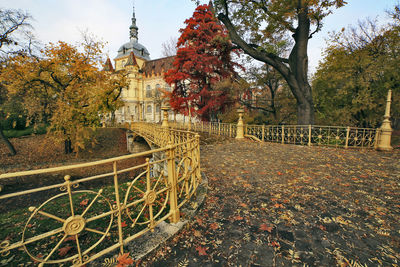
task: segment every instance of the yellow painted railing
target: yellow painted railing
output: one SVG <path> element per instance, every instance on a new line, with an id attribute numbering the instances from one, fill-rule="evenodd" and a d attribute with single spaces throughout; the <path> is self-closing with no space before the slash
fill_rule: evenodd
<path id="1" fill-rule="evenodd" d="M 261 141 L 285 144 L 292 144 L 314 146 L 326 146 L 350 148 L 376 148 L 380 132 L 379 129 L 350 127 L 330 126 L 306 125 L 244 125 L 244 135 L 255 137 Z M 213 122 L 214 123 L 203 122 L 198 123 L 192 123 L 189 127 L 189 123 L 169 123 L 170 126 L 179 129 L 190 129 L 194 131 L 231 137 L 236 137 L 238 125 L 234 124 Z"/>
<path id="2" fill-rule="evenodd" d="M 202 132 L 212 134 L 225 136 L 234 138 L 235 136 L 236 138 L 237 128 L 237 124 L 228 123 L 208 122 L 204 122 L 190 123 L 192 124 L 185 123 L 169 122 L 169 124 L 172 128 L 186 130 L 190 129 L 196 132 Z"/>
<path id="3" fill-rule="evenodd" d="M 131 125 L 132 130 L 159 148 L 140 153 L 92 162 L 60 167 L 3 174 L 0 175 L 0 183 L 14 182 L 18 180 L 31 181 L 31 187 L 17 192 L 8 192 L 7 187 L 0 194 L 0 202 L 2 206 L 1 222 L 0 259 L 6 263 L 19 264 L 58 264 L 82 266 L 117 249 L 122 253 L 125 245 L 148 231 L 152 231 L 159 223 L 167 220 L 176 224 L 180 218 L 180 209 L 195 192 L 200 180 L 200 161 L 199 136 L 192 132 L 168 129 L 155 125 L 139 123 Z M 51 177 L 51 185 L 39 186 L 45 177 Z M 158 159 L 153 159 L 153 154 L 159 154 Z M 89 168 L 92 175 L 85 176 Z"/>
<path id="4" fill-rule="evenodd" d="M 325 126 L 307 125 L 245 125 L 245 134 L 255 136 L 262 141 L 272 142 L 286 144 L 290 144 L 328 146 L 350 148 L 350 147 L 359 148 L 375 148 L 379 132 L 375 129 L 367 128 L 345 127 Z"/>

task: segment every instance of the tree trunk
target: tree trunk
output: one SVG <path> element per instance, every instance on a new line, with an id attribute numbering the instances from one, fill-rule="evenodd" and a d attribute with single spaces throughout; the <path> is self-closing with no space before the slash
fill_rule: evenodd
<path id="1" fill-rule="evenodd" d="M 12 156 L 16 155 L 16 151 L 13 145 L 12 144 L 5 135 L 4 136 L 3 130 L 4 129 L 0 128 L 0 136 L 2 140 L 3 140 L 10 152 L 10 156 L 11 154 Z"/>
<path id="2" fill-rule="evenodd" d="M 69 154 L 72 153 L 73 149 L 72 151 L 72 144 L 70 139 L 66 139 L 64 142 L 64 148 L 65 154 Z"/>
<path id="3" fill-rule="evenodd" d="M 298 124 L 305 125 L 314 124 L 314 111 L 311 86 L 308 81 L 308 62 L 307 49 L 309 37 L 310 25 L 310 20 L 308 17 L 308 7 L 302 7 L 302 11 L 298 15 L 298 25 L 294 32 L 293 37 L 295 41 L 295 44 L 288 59 L 282 58 L 275 54 L 255 48 L 256 45 L 251 45 L 249 44 L 241 38 L 230 20 L 226 14 L 221 13 L 218 15 L 218 19 L 223 22 L 227 29 L 233 43 L 240 47 L 244 52 L 253 58 L 269 65 L 275 69 L 284 77 L 297 101 L 297 116 Z"/>

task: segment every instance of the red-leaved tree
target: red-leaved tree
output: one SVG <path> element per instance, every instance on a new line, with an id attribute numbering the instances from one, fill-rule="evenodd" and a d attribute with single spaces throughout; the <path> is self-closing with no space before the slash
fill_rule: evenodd
<path id="1" fill-rule="evenodd" d="M 170 96 L 170 102 L 172 109 L 186 115 L 188 114 L 190 108 L 192 114 L 196 115 L 202 120 L 207 121 L 216 117 L 216 114 L 223 111 L 225 107 L 233 102 L 228 90 L 215 89 L 214 85 L 223 80 L 231 78 L 236 74 L 234 70 L 235 64 L 231 58 L 232 48 L 232 44 L 228 36 L 226 29 L 219 23 L 212 11 L 212 7 L 208 5 L 200 5 L 196 9 L 192 17 L 185 21 L 186 27 L 180 30 L 181 34 L 177 44 L 178 49 L 173 66 L 165 75 L 165 81 L 174 88 Z"/>

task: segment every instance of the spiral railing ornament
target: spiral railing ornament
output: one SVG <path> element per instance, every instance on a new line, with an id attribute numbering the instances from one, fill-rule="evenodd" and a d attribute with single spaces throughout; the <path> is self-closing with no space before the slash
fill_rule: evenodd
<path id="1" fill-rule="evenodd" d="M 89 260 L 88 253 L 101 243 L 109 233 L 113 220 L 113 216 L 112 212 L 105 213 L 101 216 L 97 216 L 89 217 L 90 210 L 99 199 L 108 204 L 110 211 L 113 209 L 108 199 L 102 196 L 103 189 L 96 192 L 88 190 L 72 191 L 73 185 L 68 174 L 65 178 L 65 187 L 67 192 L 59 194 L 47 200 L 38 207 L 30 207 L 29 210 L 32 213 L 25 225 L 22 235 L 22 241 L 25 252 L 41 266 L 45 264 L 57 264 L 72 261 L 74 265 L 80 265 Z M 56 221 L 60 223 L 60 227 L 56 229 L 51 229 L 44 233 L 28 238 L 30 226 L 40 221 L 40 217 Z M 75 241 L 76 249 L 75 253 L 65 253 L 66 257 L 59 259 L 52 259 L 55 253 L 67 240 Z M 28 244 L 31 248 L 35 243 L 39 243 L 46 240 L 59 240 L 47 254 L 44 250 L 40 250 L 40 255 L 34 255 L 34 252 L 29 249 Z M 91 201 L 81 213 L 77 214 L 74 201 L 74 195 L 83 195 L 87 196 L 92 195 L 93 197 Z M 50 205 L 54 206 L 54 202 L 61 205 L 65 205 L 69 206 L 69 212 L 68 216 L 55 214 L 46 211 L 46 207 Z M 109 217 L 108 222 L 108 226 L 102 231 L 94 228 L 88 227 L 88 223 L 98 220 L 105 217 Z M 99 236 L 95 242 L 89 247 L 83 250 L 82 243 L 86 243 L 87 235 L 84 234 L 88 232 L 93 233 Z M 65 200 L 66 196 L 68 199 L 67 204 Z"/>
<path id="2" fill-rule="evenodd" d="M 192 195 L 196 188 L 195 175 L 196 169 L 192 168 L 194 160 L 190 157 L 184 157 L 178 164 L 176 169 L 177 185 L 177 193 L 178 199 L 182 200 L 179 204 L 178 206 L 182 206 Z"/>

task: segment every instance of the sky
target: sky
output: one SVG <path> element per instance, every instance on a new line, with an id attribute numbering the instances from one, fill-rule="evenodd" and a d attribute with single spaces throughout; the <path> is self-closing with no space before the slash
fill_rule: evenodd
<path id="1" fill-rule="evenodd" d="M 139 42 L 149 50 L 152 60 L 162 56 L 162 44 L 172 37 L 179 37 L 179 29 L 184 27 L 184 21 L 191 16 L 195 8 L 194 2 L 190 0 L 68 0 L 1 0 L 0 8 L 8 8 L 21 9 L 29 12 L 34 19 L 33 24 L 37 38 L 44 44 L 60 40 L 70 43 L 77 43 L 81 37 L 80 32 L 86 30 L 107 43 L 105 51 L 111 59 L 115 58 L 119 47 L 129 41 L 129 27 L 131 23 L 132 11 L 134 2 L 137 22 L 139 29 Z M 321 32 L 315 34 L 309 43 L 309 59 L 310 73 L 314 71 L 322 57 L 323 50 L 326 46 L 326 39 L 331 31 L 337 31 L 349 25 L 355 25 L 359 20 L 378 17 L 379 21 L 383 22 L 387 19 L 385 11 L 392 8 L 399 0 L 349 0 L 347 5 L 335 11 L 324 20 L 324 26 Z M 205 4 L 209 1 L 200 1 Z"/>

